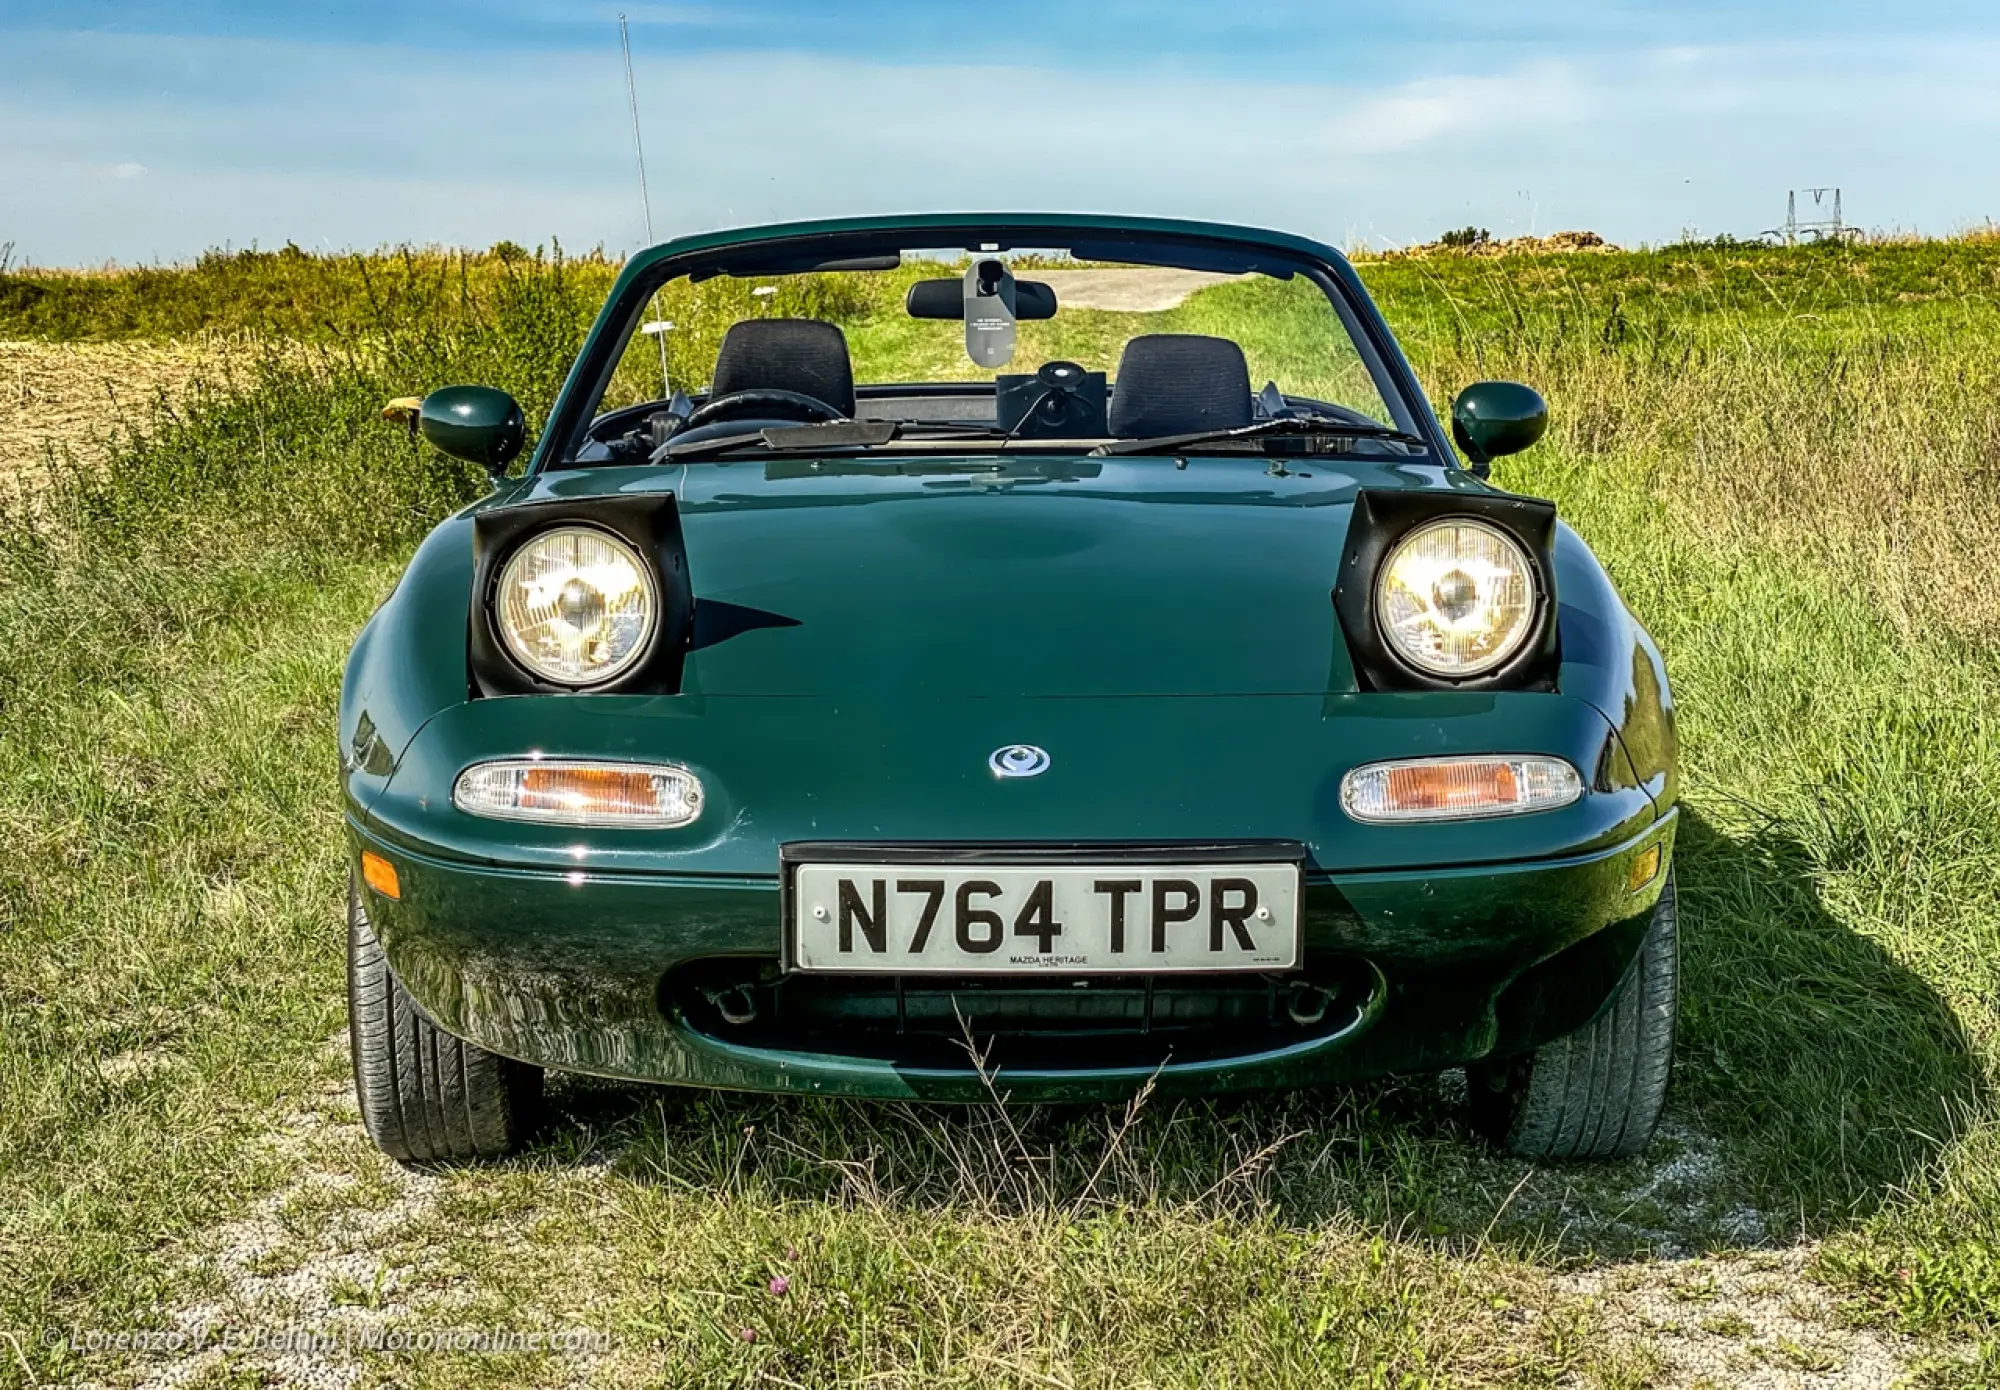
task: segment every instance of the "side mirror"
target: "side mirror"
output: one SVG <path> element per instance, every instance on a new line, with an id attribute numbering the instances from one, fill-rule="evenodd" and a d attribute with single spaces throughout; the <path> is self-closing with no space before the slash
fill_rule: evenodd
<path id="1" fill-rule="evenodd" d="M 525 441 L 525 419 L 519 404 L 506 392 L 487 387 L 466 385 L 441 388 L 422 398 L 399 398 L 388 403 L 382 412 L 385 418 L 407 421 L 413 434 L 419 433 L 441 452 L 478 464 L 496 478 L 519 453 Z"/>
<path id="2" fill-rule="evenodd" d="M 1548 407 L 1540 394 L 1524 384 L 1504 381 L 1485 381 L 1472 384 L 1459 393 L 1452 407 L 1453 437 L 1459 448 L 1466 453 L 1476 474 L 1484 475 L 1491 459 L 1525 450 L 1543 437 L 1548 425 Z"/>

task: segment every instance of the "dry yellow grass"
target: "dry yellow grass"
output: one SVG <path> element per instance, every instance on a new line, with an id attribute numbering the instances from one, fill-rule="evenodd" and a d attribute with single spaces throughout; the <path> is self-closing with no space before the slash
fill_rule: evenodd
<path id="1" fill-rule="evenodd" d="M 1350 259 L 1358 261 L 1386 261 L 1429 258 L 1438 256 L 1483 258 L 1587 253 L 1615 253 L 1622 250 L 1592 230 L 1557 231 L 1547 236 L 1523 235 L 1511 238 L 1491 239 L 1463 245 L 1449 245 L 1442 240 L 1377 251 L 1360 248 L 1349 250 Z"/>
<path id="2" fill-rule="evenodd" d="M 177 402 L 200 382 L 225 378 L 249 350 L 242 340 L 219 337 L 182 342 L 130 342 L 88 343 L 0 342 L 0 479 L 25 480 L 40 475 L 49 448 L 88 456 L 105 436 L 119 426 L 143 421 L 157 401 Z"/>

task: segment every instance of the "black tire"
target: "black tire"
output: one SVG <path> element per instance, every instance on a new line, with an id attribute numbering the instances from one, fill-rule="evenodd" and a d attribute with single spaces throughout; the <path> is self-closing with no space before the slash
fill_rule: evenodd
<path id="1" fill-rule="evenodd" d="M 1608 1159 L 1634 1156 L 1644 1149 L 1654 1133 L 1670 1079 L 1678 1003 L 1678 941 L 1676 891 L 1670 872 L 1639 950 L 1603 1013 L 1589 1026 L 1522 1056 L 1474 1064 L 1466 1068 L 1474 1123 L 1490 1139 L 1513 1154 L 1532 1159 Z"/>
<path id="2" fill-rule="evenodd" d="M 423 1015 L 392 972 L 369 923 L 358 891 L 350 882 L 348 922 L 348 992 L 351 1051 L 357 1097 L 364 1128 L 382 1152 L 401 1162 L 461 1161 L 502 1155 L 515 1149 L 527 1135 L 542 1095 L 542 1069 L 494 1054 L 445 1032 Z"/>

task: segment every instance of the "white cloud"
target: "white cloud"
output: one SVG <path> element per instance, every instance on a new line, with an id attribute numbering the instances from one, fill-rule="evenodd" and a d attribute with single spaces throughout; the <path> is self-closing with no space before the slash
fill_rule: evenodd
<path id="1" fill-rule="evenodd" d="M 1570 65 L 1538 64 L 1515 73 L 1491 77 L 1432 78 L 1408 83 L 1376 96 L 1365 97 L 1329 122 L 1327 144 L 1334 153 L 1360 155 L 1385 154 L 1410 150 L 1445 136 L 1529 125 L 1559 124 L 1584 119 L 1594 102 Z"/>
<path id="2" fill-rule="evenodd" d="M 148 171 L 144 164 L 129 161 L 111 165 L 108 172 L 113 179 L 128 180 L 144 177 Z"/>

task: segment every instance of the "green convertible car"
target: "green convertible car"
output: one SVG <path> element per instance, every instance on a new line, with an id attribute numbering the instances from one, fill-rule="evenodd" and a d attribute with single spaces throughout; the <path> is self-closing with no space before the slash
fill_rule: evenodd
<path id="1" fill-rule="evenodd" d="M 1534 444 L 1547 424 L 1542 399 L 1512 382 L 1467 385 L 1446 432 L 1351 266 L 1331 247 L 1275 232 L 1144 218 L 1021 215 L 892 217 L 771 226 L 681 238 L 628 263 L 533 444 L 511 397 L 458 385 L 390 405 L 436 447 L 490 469 L 492 494 L 435 528 L 352 651 L 339 726 L 354 883 L 349 924 L 351 1033 L 362 1119 L 377 1144 L 401 1160 L 500 1154 L 527 1134 L 547 1067 L 673 1085 L 938 1101 L 1072 1101 L 1304 1088 L 1391 1073 L 1466 1068 L 1473 1121 L 1499 1144 L 1531 1157 L 1626 1156 L 1648 1142 L 1668 1084 L 1676 1009 L 1675 737 L 1661 657 L 1555 506 L 1491 486 L 1489 460 Z"/>

